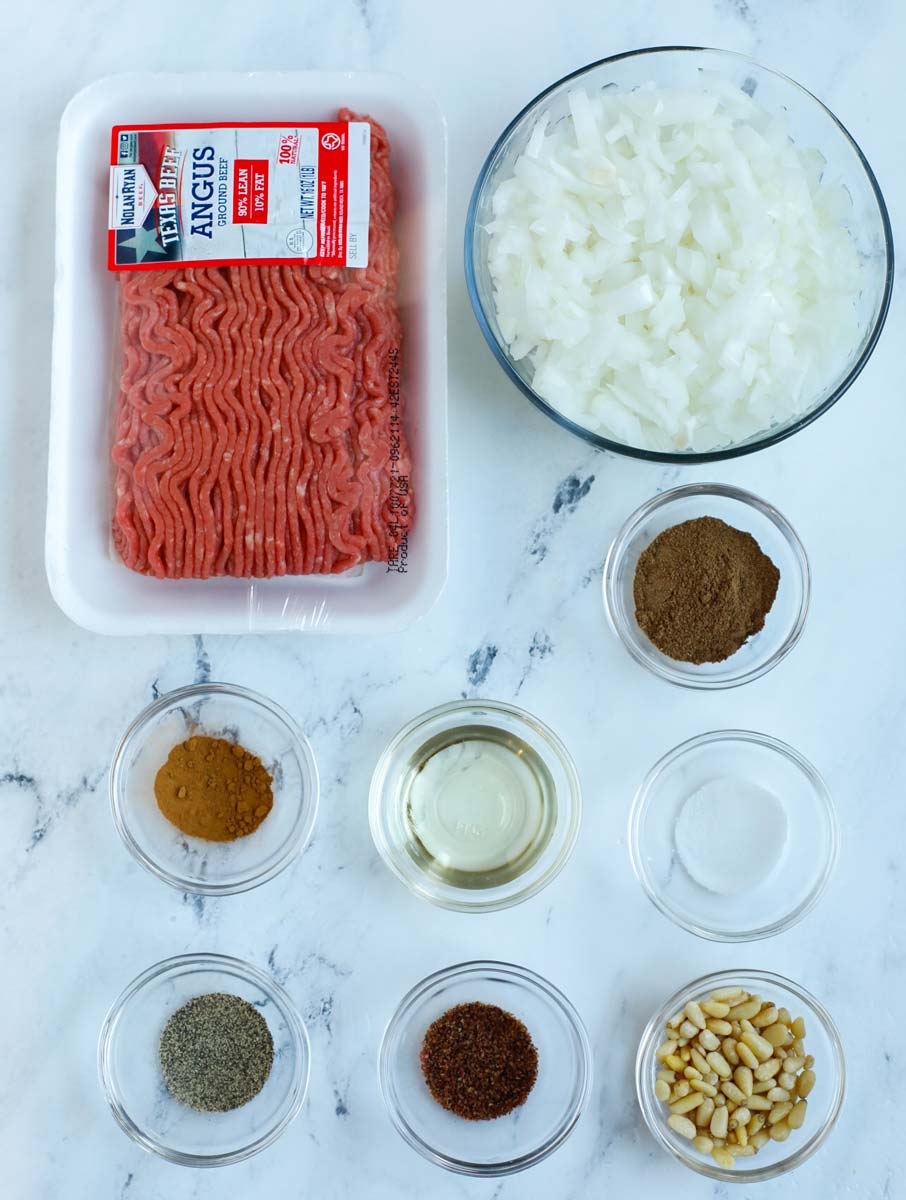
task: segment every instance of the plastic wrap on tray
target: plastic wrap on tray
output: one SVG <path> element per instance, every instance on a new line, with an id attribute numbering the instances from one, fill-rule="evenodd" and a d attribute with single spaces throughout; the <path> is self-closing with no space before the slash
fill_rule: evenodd
<path id="1" fill-rule="evenodd" d="M 115 402 L 112 457 L 116 468 L 112 542 L 123 563 L 133 571 L 163 579 L 207 579 L 214 576 L 265 579 L 276 576 L 340 574 L 370 562 L 394 563 L 414 516 L 409 451 L 403 427 L 399 380 L 401 329 L 396 300 L 398 257 L 393 231 L 395 202 L 388 139 L 382 127 L 372 121 L 368 267 L 318 266 L 291 261 L 126 271 L 120 275 L 121 369 Z M 339 121 L 362 120 L 341 109 Z"/>

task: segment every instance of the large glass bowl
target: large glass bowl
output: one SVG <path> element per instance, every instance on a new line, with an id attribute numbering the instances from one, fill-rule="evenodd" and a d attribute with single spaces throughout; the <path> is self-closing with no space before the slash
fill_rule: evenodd
<path id="1" fill-rule="evenodd" d="M 850 133 L 823 103 L 796 82 L 737 53 L 698 47 L 654 47 L 609 57 L 576 71 L 545 89 L 512 120 L 493 146 L 478 177 L 469 206 L 465 232 L 465 274 L 474 312 L 487 342 L 510 379 L 538 407 L 561 426 L 598 448 L 651 461 L 682 463 L 709 462 L 743 455 L 779 442 L 812 422 L 845 393 L 867 363 L 884 325 L 891 297 L 894 263 L 892 232 L 884 199 L 871 168 Z M 492 217 L 492 196 L 498 184 L 511 175 L 516 158 L 522 153 L 537 119 L 546 111 L 554 122 L 568 113 L 568 91 L 578 86 L 593 90 L 615 87 L 626 92 L 651 81 L 658 87 L 698 88 L 703 72 L 718 76 L 754 96 L 761 108 L 785 117 L 797 145 L 818 150 L 826 160 L 825 178 L 843 184 L 853 200 L 848 225 L 863 266 L 861 292 L 854 298 L 855 318 L 851 345 L 803 412 L 744 440 L 704 452 L 674 452 L 649 450 L 608 439 L 570 420 L 533 390 L 531 362 L 512 358 L 497 321 L 493 285 L 488 266 L 488 224 Z"/>

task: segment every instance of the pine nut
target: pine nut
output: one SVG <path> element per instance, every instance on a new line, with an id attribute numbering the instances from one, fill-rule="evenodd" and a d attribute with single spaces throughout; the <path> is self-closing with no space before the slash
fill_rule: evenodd
<path id="1" fill-rule="evenodd" d="M 758 1065 L 754 1071 L 754 1078 L 758 1081 L 764 1081 L 772 1078 L 778 1074 L 782 1065 L 780 1058 L 769 1058 L 768 1060 Z"/>
<path id="2" fill-rule="evenodd" d="M 704 1056 L 697 1048 L 693 1046 L 691 1052 L 691 1061 L 695 1068 L 699 1071 L 702 1078 L 706 1077 L 710 1069 Z"/>
<path id="3" fill-rule="evenodd" d="M 750 1145 L 757 1151 L 763 1148 L 770 1139 L 770 1134 L 765 1130 L 761 1130 L 750 1139 Z"/>
<path id="4" fill-rule="evenodd" d="M 735 1132 L 737 1145 L 744 1148 L 748 1143 L 748 1139 L 744 1123 L 738 1123 Z"/>
<path id="5" fill-rule="evenodd" d="M 720 1040 L 712 1030 L 707 1029 L 698 1036 L 698 1042 L 705 1052 L 718 1049 L 720 1045 Z"/>
<path id="6" fill-rule="evenodd" d="M 686 1064 L 676 1054 L 672 1053 L 663 1060 L 672 1070 L 681 1072 Z"/>
<path id="7" fill-rule="evenodd" d="M 703 1030 L 706 1025 L 706 1018 L 700 1006 L 696 1001 L 692 1000 L 687 1003 L 684 1010 L 685 1015 L 692 1024 L 699 1030 Z"/>
<path id="8" fill-rule="evenodd" d="M 657 1099 L 662 1102 L 667 1102 L 669 1099 L 671 1091 L 669 1084 L 662 1080 L 656 1080 L 654 1091 Z"/>
<path id="9" fill-rule="evenodd" d="M 814 1065 L 814 1057 L 811 1055 L 807 1055 L 804 1060 L 803 1065 L 805 1069 L 811 1069 Z"/>
<path id="10" fill-rule="evenodd" d="M 683 1076 L 690 1082 L 695 1079 L 700 1079 L 701 1075 L 694 1066 L 687 1066 L 683 1072 Z"/>
<path id="11" fill-rule="evenodd" d="M 746 1098 L 744 1092 L 732 1082 L 728 1081 L 720 1084 L 720 1089 L 726 1097 L 737 1105 L 745 1103 Z"/>
<path id="12" fill-rule="evenodd" d="M 784 1025 L 777 1023 L 764 1029 L 762 1035 L 765 1040 L 773 1047 L 782 1047 L 788 1044 L 793 1040 L 789 1029 Z"/>
<path id="13" fill-rule="evenodd" d="M 793 1074 L 785 1072 L 781 1072 L 777 1077 L 777 1085 L 781 1088 L 791 1091 L 794 1089 L 796 1081 L 796 1076 Z"/>
<path id="14" fill-rule="evenodd" d="M 656 1074 L 656 1079 L 660 1081 L 661 1080 L 671 1085 L 675 1082 L 675 1073 L 668 1069 L 662 1069 Z"/>
<path id="15" fill-rule="evenodd" d="M 737 1053 L 741 1062 L 747 1067 L 753 1070 L 758 1067 L 759 1061 L 756 1055 L 742 1042 L 737 1042 L 736 1047 Z"/>
<path id="16" fill-rule="evenodd" d="M 741 1041 L 748 1046 L 759 1059 L 763 1061 L 770 1060 L 773 1054 L 774 1048 L 772 1044 L 759 1035 L 747 1031 L 742 1034 Z"/>
<path id="17" fill-rule="evenodd" d="M 678 1052 L 679 1056 L 683 1063 L 688 1063 L 691 1059 L 691 1051 L 685 1044 Z"/>
<path id="18" fill-rule="evenodd" d="M 712 1150 L 711 1155 L 715 1163 L 720 1167 L 727 1169 L 732 1168 L 734 1164 L 734 1159 L 728 1150 L 722 1147 L 716 1147 Z"/>
<path id="19" fill-rule="evenodd" d="M 806 1035 L 806 1028 L 804 1018 L 799 1016 L 792 1022 L 791 1031 L 796 1039 L 803 1039 Z"/>
<path id="20" fill-rule="evenodd" d="M 794 1074 L 804 1067 L 807 1064 L 805 1058 L 798 1056 L 794 1056 L 785 1058 L 783 1065 L 783 1071 L 787 1073 Z"/>
<path id="21" fill-rule="evenodd" d="M 815 1073 L 812 1069 L 807 1069 L 802 1072 L 797 1081 L 796 1092 L 799 1098 L 806 1099 L 814 1086 L 815 1082 Z"/>
<path id="22" fill-rule="evenodd" d="M 690 1085 L 693 1090 L 699 1092 L 708 1097 L 713 1097 L 717 1095 L 717 1088 L 701 1080 L 691 1080 Z"/>
<path id="23" fill-rule="evenodd" d="M 690 1040 L 698 1036 L 699 1028 L 690 1021 L 685 1019 L 678 1029 L 681 1036 L 682 1037 Z"/>
<path id="24" fill-rule="evenodd" d="M 738 1055 L 736 1049 L 736 1043 L 732 1038 L 728 1037 L 721 1043 L 721 1050 L 724 1057 L 732 1066 L 738 1065 L 739 1061 Z"/>
<path id="25" fill-rule="evenodd" d="M 770 1138 L 781 1143 L 786 1140 L 790 1133 L 790 1127 L 787 1121 L 781 1120 L 770 1128 Z"/>
<path id="26" fill-rule="evenodd" d="M 719 1076 L 714 1072 L 709 1070 L 709 1074 L 704 1077 L 706 1082 L 716 1087 L 719 1082 Z"/>
<path id="27" fill-rule="evenodd" d="M 800 1038 L 796 1038 L 791 1047 L 793 1055 L 803 1056 L 805 1053 L 803 1040 Z"/>
<path id="28" fill-rule="evenodd" d="M 721 1053 L 714 1051 L 708 1053 L 707 1057 L 707 1061 L 712 1068 L 722 1079 L 729 1079 L 732 1073 L 729 1065 Z"/>
<path id="29" fill-rule="evenodd" d="M 771 1103 L 762 1096 L 755 1093 L 747 1099 L 747 1107 L 753 1111 L 770 1111 Z"/>
<path id="30" fill-rule="evenodd" d="M 695 1124 L 688 1118 L 684 1116 L 674 1114 L 669 1117 L 667 1122 L 668 1126 L 681 1136 L 690 1140 L 694 1139 L 697 1132 Z"/>
<path id="31" fill-rule="evenodd" d="M 668 1029 L 678 1029 L 684 1018 L 684 1013 L 680 1011 L 670 1018 L 667 1022 Z"/>
<path id="32" fill-rule="evenodd" d="M 763 1128 L 765 1123 L 765 1118 L 763 1113 L 757 1112 L 752 1114 L 747 1126 L 747 1131 L 751 1141 Z"/>
<path id="33" fill-rule="evenodd" d="M 688 1081 L 682 1080 L 675 1084 L 671 1094 L 671 1102 L 681 1098 L 689 1094 L 691 1087 Z"/>
<path id="34" fill-rule="evenodd" d="M 724 1002 L 713 1000 L 703 1001 L 700 1008 L 707 1016 L 720 1019 L 726 1017 L 730 1011 L 730 1005 Z"/>
<path id="35" fill-rule="evenodd" d="M 779 1087 L 773 1087 L 767 1094 L 767 1100 L 773 1103 L 785 1102 L 790 1099 L 790 1094 L 785 1088 Z"/>
<path id="36" fill-rule="evenodd" d="M 742 1106 L 737 1109 L 733 1115 L 737 1129 L 745 1128 L 749 1123 L 752 1118 L 752 1114 L 747 1107 Z"/>
<path id="37" fill-rule="evenodd" d="M 742 988 L 727 987 L 726 988 L 718 989 L 711 993 L 709 999 L 716 1002 L 734 1003 L 742 999 L 746 995 Z"/>
<path id="38" fill-rule="evenodd" d="M 762 1005 L 761 998 L 757 996 L 753 996 L 748 1000 L 743 1002 L 731 1008 L 729 1016 L 731 1020 L 737 1020 L 750 1019 L 756 1015 L 760 1010 Z"/>
<path id="39" fill-rule="evenodd" d="M 764 1008 L 754 1016 L 751 1020 L 756 1029 L 763 1029 L 775 1024 L 778 1020 L 778 1010 L 775 1006 L 771 1005 Z"/>
<path id="40" fill-rule="evenodd" d="M 788 1010 L 784 1007 L 780 1007 L 778 1010 L 778 1016 L 777 1020 L 787 1025 L 791 1025 L 792 1019 Z"/>
<path id="41" fill-rule="evenodd" d="M 695 1122 L 699 1127 L 706 1128 L 708 1127 L 715 1108 L 713 1099 L 706 1097 L 702 1104 L 694 1111 L 694 1118 Z"/>
<path id="42" fill-rule="evenodd" d="M 745 1097 L 751 1096 L 753 1087 L 753 1077 L 752 1070 L 747 1066 L 737 1066 L 733 1073 L 733 1077 L 735 1082 Z"/>
<path id="43" fill-rule="evenodd" d="M 677 1115 L 683 1115 L 691 1111 L 702 1103 L 705 1098 L 702 1094 L 694 1091 L 675 1102 L 669 1105 L 671 1112 Z"/>
<path id="44" fill-rule="evenodd" d="M 667 1040 L 657 1050 L 655 1056 L 656 1060 L 660 1061 L 664 1061 L 676 1051 L 678 1044 L 676 1040 Z"/>
<path id="45" fill-rule="evenodd" d="M 710 1131 L 713 1136 L 722 1138 L 726 1137 L 728 1130 L 728 1123 L 729 1115 L 725 1107 L 716 1108 L 710 1123 Z"/>
<path id="46" fill-rule="evenodd" d="M 801 1128 L 805 1120 L 807 1112 L 807 1102 L 804 1100 L 799 1100 L 794 1106 L 787 1118 L 787 1122 L 792 1130 Z"/>
<path id="47" fill-rule="evenodd" d="M 707 1136 L 700 1134 L 693 1139 L 693 1146 L 702 1154 L 710 1154 L 713 1148 L 713 1141 Z"/>
<path id="48" fill-rule="evenodd" d="M 768 1125 L 773 1126 L 784 1119 L 792 1109 L 793 1105 L 788 1101 L 780 1103 L 774 1105 L 768 1117 Z"/>
<path id="49" fill-rule="evenodd" d="M 733 1033 L 733 1026 L 729 1021 L 721 1019 L 712 1018 L 708 1018 L 706 1025 L 707 1030 L 721 1037 L 726 1037 Z"/>
<path id="50" fill-rule="evenodd" d="M 738 1145 L 734 1147 L 728 1147 L 728 1151 L 734 1159 L 740 1157 L 746 1157 L 753 1156 L 756 1152 L 755 1146 L 745 1145 Z"/>
<path id="51" fill-rule="evenodd" d="M 753 1095 L 758 1096 L 764 1096 L 775 1084 L 773 1079 L 767 1079 L 769 1080 L 755 1082 L 753 1086 Z"/>

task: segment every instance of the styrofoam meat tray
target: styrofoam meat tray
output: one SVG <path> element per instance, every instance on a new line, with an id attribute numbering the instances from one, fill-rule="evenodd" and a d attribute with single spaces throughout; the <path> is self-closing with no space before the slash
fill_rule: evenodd
<path id="1" fill-rule="evenodd" d="M 84 89 L 69 104 L 61 121 L 57 168 L 57 235 L 46 545 L 46 569 L 52 593 L 62 610 L 79 625 L 106 634 L 260 632 L 286 630 L 370 634 L 402 628 L 425 613 L 443 590 L 447 568 L 446 279 L 445 260 L 446 134 L 444 118 L 430 95 L 400 77 L 352 72 L 259 72 L 254 73 L 126 74 L 104 79 Z M 112 478 L 109 423 L 117 344 L 117 285 L 105 262 L 110 127 L 124 123 L 281 120 L 311 121 L 333 118 L 341 105 L 371 115 L 388 129 L 392 170 L 398 200 L 397 233 L 400 249 L 400 313 L 403 329 L 401 389 L 412 456 L 417 511 L 404 574 L 377 562 L 338 576 L 287 576 L 271 579 L 156 580 L 136 574 L 120 563 L 111 547 Z"/>

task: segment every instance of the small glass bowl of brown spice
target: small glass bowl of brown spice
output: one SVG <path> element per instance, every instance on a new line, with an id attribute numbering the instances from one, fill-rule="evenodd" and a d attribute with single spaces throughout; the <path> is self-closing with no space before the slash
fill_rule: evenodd
<path id="1" fill-rule="evenodd" d="M 114 822 L 129 851 L 146 869 L 181 891 L 207 895 L 232 894 L 251 889 L 274 877 L 301 854 L 311 837 L 318 808 L 319 785 L 316 765 L 309 742 L 290 715 L 269 699 L 236 685 L 207 683 L 185 687 L 161 697 L 140 714 L 125 733 L 115 754 L 109 781 Z"/>
<path id="2" fill-rule="evenodd" d="M 215 1167 L 243 1161 L 273 1143 L 297 1116 L 305 1100 L 310 1072 L 310 1044 L 305 1026 L 287 992 L 269 976 L 246 962 L 227 956 L 206 953 L 175 956 L 151 966 L 131 982 L 113 1004 L 102 1027 L 98 1048 L 98 1070 L 106 1100 L 117 1123 L 139 1146 L 174 1163 L 192 1167 Z M 246 1026 L 229 1024 L 238 1014 L 252 1017 L 265 1031 L 267 1055 L 260 1066 L 243 1033 Z M 182 1025 L 179 1038 L 167 1038 L 182 1015 L 199 1005 L 193 1029 Z M 216 1089 L 214 1104 L 196 1102 L 189 1087 L 194 1076 L 198 1088 Z"/>
<path id="3" fill-rule="evenodd" d="M 666 491 L 643 504 L 626 522 L 612 543 L 604 567 L 603 594 L 608 621 L 633 658 L 661 678 L 681 686 L 703 689 L 728 688 L 744 684 L 768 672 L 790 652 L 802 634 L 809 605 L 810 575 L 806 551 L 786 518 L 768 502 L 742 489 L 720 484 L 692 484 Z"/>
<path id="4" fill-rule="evenodd" d="M 404 997 L 384 1033 L 379 1056 L 379 1082 L 391 1121 L 407 1143 L 430 1161 L 456 1173 L 491 1178 L 516 1173 L 544 1159 L 568 1138 L 587 1104 L 592 1082 L 592 1054 L 586 1030 L 574 1007 L 557 988 L 527 968 L 501 962 L 477 961 L 451 966 L 424 979 Z"/>

